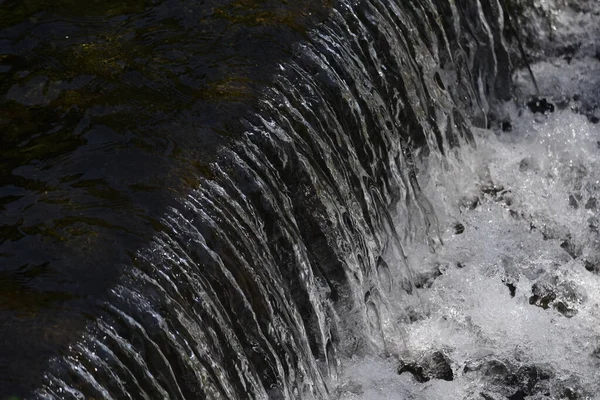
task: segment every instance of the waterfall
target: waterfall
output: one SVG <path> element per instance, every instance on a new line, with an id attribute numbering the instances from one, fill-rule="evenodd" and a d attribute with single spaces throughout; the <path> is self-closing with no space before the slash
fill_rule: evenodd
<path id="1" fill-rule="evenodd" d="M 241 136 L 220 148 L 205 177 L 165 213 L 152 241 L 137 251 L 134 263 L 120 266 L 122 274 L 99 311 L 64 355 L 51 360 L 35 398 L 59 398 L 318 399 L 331 397 L 331 383 L 339 373 L 339 358 L 371 353 L 393 355 L 403 353 L 401 322 L 392 317 L 388 296 L 410 299 L 415 284 L 404 246 L 417 243 L 434 249 L 440 240 L 439 226 L 431 204 L 418 184 L 416 157 L 442 160 L 457 147 L 473 145 L 472 125 L 485 127 L 494 101 L 507 98 L 511 69 L 509 51 L 505 42 L 502 2 L 494 0 L 459 1 L 341 0 L 332 6 L 327 18 L 295 45 L 292 58 L 279 62 L 271 83 L 262 90 L 256 112 L 240 115 Z"/>

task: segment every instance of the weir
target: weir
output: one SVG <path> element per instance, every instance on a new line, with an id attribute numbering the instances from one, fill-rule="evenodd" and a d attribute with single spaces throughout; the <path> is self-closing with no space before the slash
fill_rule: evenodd
<path id="1" fill-rule="evenodd" d="M 400 359 L 408 352 L 403 324 L 414 318 L 410 311 L 394 309 L 389 299 L 417 302 L 415 275 L 407 256 L 407 246 L 424 246 L 435 253 L 443 241 L 434 206 L 418 181 L 424 159 L 443 165 L 459 148 L 475 146 L 474 129 L 499 125 L 498 103 L 511 99 L 514 45 L 508 46 L 505 2 L 500 0 L 341 0 L 313 12 L 319 15 L 290 39 L 289 53 L 268 60 L 259 84 L 252 83 L 250 107 L 213 105 L 200 109 L 221 120 L 211 128 L 218 140 L 204 134 L 194 146 L 204 163 L 176 192 L 156 219 L 145 225 L 151 234 L 138 236 L 125 249 L 116 243 L 102 245 L 99 252 L 123 252 L 109 279 L 82 296 L 94 306 L 84 309 L 85 319 L 63 337 L 59 351 L 49 351 L 44 363 L 25 380 L 26 364 L 19 363 L 17 378 L 5 380 L 10 393 L 34 398 L 255 399 L 321 399 L 337 397 L 336 381 L 343 372 L 340 360 L 372 354 Z M 195 141 L 188 134 L 179 146 Z"/>
<path id="2" fill-rule="evenodd" d="M 271 84 L 262 92 L 257 113 L 240 116 L 243 132 L 242 137 L 219 149 L 206 177 L 163 216 L 164 229 L 156 234 L 149 245 L 137 252 L 134 265 L 126 265 L 96 321 L 72 345 L 68 356 L 53 360 L 38 396 L 55 396 L 161 398 L 328 398 L 329 380 L 335 375 L 338 355 L 401 351 L 387 342 L 385 296 L 390 292 L 412 292 L 409 266 L 385 258 L 392 255 L 403 257 L 403 242 L 436 240 L 436 220 L 416 181 L 412 152 L 427 152 L 440 157 L 454 146 L 471 141 L 469 122 L 485 123 L 489 100 L 509 82 L 508 51 L 502 41 L 501 8 L 498 2 L 342 1 L 334 5 L 325 20 L 294 47 L 294 57 L 281 62 Z M 391 223 L 391 213 L 405 223 L 398 230 Z"/>

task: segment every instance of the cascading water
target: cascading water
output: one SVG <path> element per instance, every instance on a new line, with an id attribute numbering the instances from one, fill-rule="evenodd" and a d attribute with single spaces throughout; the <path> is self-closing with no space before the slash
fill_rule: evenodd
<path id="1" fill-rule="evenodd" d="M 439 220 L 443 244 L 433 253 L 425 246 L 407 246 L 408 259 L 415 275 L 416 293 L 420 301 L 408 307 L 415 317 L 405 327 L 403 338 L 407 351 L 398 358 L 371 356 L 344 360 L 345 374 L 337 388 L 341 399 L 600 399 L 599 375 L 600 333 L 599 327 L 600 283 L 598 276 L 598 153 L 600 134 L 598 126 L 598 75 L 600 64 L 595 56 L 597 25 L 586 25 L 600 16 L 600 5 L 592 2 L 578 4 L 577 8 L 549 1 L 540 3 L 536 12 L 528 13 L 529 26 L 547 27 L 536 32 L 535 46 L 551 37 L 538 61 L 531 65 L 535 83 L 526 67 L 514 74 L 516 99 L 495 110 L 499 125 L 492 130 L 474 129 L 476 147 L 462 146 L 438 161 L 422 157 L 418 179 Z M 401 301 L 390 308 L 395 309 L 406 303 Z M 538 101 L 525 106 L 534 97 Z"/>
<path id="2" fill-rule="evenodd" d="M 201 179 L 165 213 L 150 244 L 136 250 L 133 262 L 122 265 L 119 278 L 94 313 L 93 320 L 72 339 L 65 353 L 51 359 L 33 398 L 178 398 L 235 399 L 258 398 L 459 398 L 481 392 L 486 396 L 539 393 L 525 384 L 479 383 L 494 359 L 518 379 L 519 368 L 531 368 L 539 376 L 546 373 L 537 363 L 555 361 L 568 350 L 535 353 L 534 334 L 526 330 L 502 342 L 501 323 L 525 307 L 522 302 L 529 284 L 544 288 L 544 278 L 563 288 L 565 269 L 551 264 L 565 255 L 551 252 L 560 235 L 548 227 L 549 242 L 534 236 L 527 248 L 511 250 L 532 223 L 538 233 L 549 220 L 529 208 L 532 184 L 504 164 L 507 155 L 524 158 L 511 148 L 521 132 L 533 132 L 531 115 L 512 122 L 514 134 L 495 138 L 492 133 L 471 127 L 492 125 L 487 116 L 516 113 L 499 103 L 510 98 L 510 51 L 505 40 L 505 11 L 503 1 L 340 1 L 332 6 L 326 19 L 295 46 L 291 58 L 277 63 L 277 71 L 261 94 L 257 110 L 239 115 L 241 135 L 222 145 Z M 571 376 L 552 369 L 550 393 L 593 393 L 591 371 L 571 385 L 576 369 L 589 367 L 589 361 L 565 365 Z M 431 353 L 447 364 L 444 373 L 459 377 L 449 384 L 438 375 L 425 387 L 413 381 Z M 581 298 L 576 287 L 572 298 L 560 293 L 546 303 L 542 291 L 534 301 L 572 314 Z M 561 174 L 562 156 L 539 151 L 530 170 Z M 579 310 L 588 319 L 575 326 L 584 338 L 592 339 L 593 306 Z M 509 187 L 514 208 L 524 216 L 513 221 L 507 217 Z M 529 346 L 522 359 L 511 349 L 495 351 L 499 345 Z M 552 318 L 531 305 L 534 315 L 550 327 Z M 546 272 L 521 276 L 520 269 L 547 267 Z M 475 299 L 483 286 L 488 292 L 482 301 L 489 305 L 478 308 Z M 549 134 L 546 145 L 561 147 L 559 134 Z M 502 236 L 507 238 L 502 251 L 487 251 Z M 583 182 L 573 196 L 592 198 Z M 503 302 L 501 316 L 487 312 L 495 302 Z M 590 142 L 594 129 L 575 119 L 573 124 L 585 127 Z M 399 361 L 412 373 L 396 374 Z M 563 336 L 574 326 L 558 322 Z M 593 299 L 594 283 L 587 283 L 587 297 Z M 557 181 L 548 178 L 539 185 L 553 186 Z M 488 172 L 478 167 L 489 162 Z M 536 259 L 529 250 L 541 251 Z"/>
<path id="3" fill-rule="evenodd" d="M 414 291 L 408 265 L 389 262 L 404 257 L 402 241 L 436 240 L 437 221 L 415 178 L 413 148 L 440 155 L 450 146 L 471 139 L 464 111 L 482 118 L 485 86 L 495 88 L 496 53 L 507 50 L 492 42 L 501 24 L 485 22 L 498 20 L 499 4 L 484 10 L 481 4 L 380 2 L 338 3 L 331 11 L 328 20 L 297 45 L 295 58 L 282 63 L 272 85 L 264 94 L 260 113 L 244 117 L 245 136 L 229 148 L 222 148 L 206 179 L 163 218 L 164 228 L 125 270 L 98 318 L 73 345 L 66 357 L 54 359 L 38 397 L 151 398 L 323 398 L 329 396 L 329 380 L 336 375 L 338 355 L 377 352 L 396 354 L 401 347 L 390 339 L 399 337 L 399 324 L 391 321 L 385 293 Z M 399 233 L 387 208 L 400 203 L 396 215 L 405 222 Z"/>

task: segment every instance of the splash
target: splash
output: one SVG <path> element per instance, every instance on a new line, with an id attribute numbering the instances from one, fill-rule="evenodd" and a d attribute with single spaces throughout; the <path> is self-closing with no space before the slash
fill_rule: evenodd
<path id="1" fill-rule="evenodd" d="M 525 107 L 523 100 L 536 93 L 526 70 L 516 72 L 515 79 L 522 106 L 515 102 L 504 104 L 502 113 L 506 119 L 498 129 L 475 130 L 475 146 L 463 146 L 441 161 L 423 158 L 419 180 L 439 219 L 442 243 L 433 254 L 424 244 L 407 247 L 407 257 L 415 275 L 416 298 L 409 311 L 411 319 L 403 324 L 405 350 L 401 355 L 346 359 L 337 394 L 340 399 L 584 399 L 599 398 L 598 368 L 600 364 L 600 244 L 598 212 L 600 208 L 600 127 L 594 117 L 597 98 L 596 88 L 598 62 L 587 56 L 568 64 L 564 59 L 547 60 L 532 66 L 540 83 L 540 91 L 557 105 L 555 113 L 533 113 Z"/>

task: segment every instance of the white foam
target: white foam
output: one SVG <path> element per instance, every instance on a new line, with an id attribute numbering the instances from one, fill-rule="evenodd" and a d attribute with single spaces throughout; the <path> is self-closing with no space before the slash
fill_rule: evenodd
<path id="1" fill-rule="evenodd" d="M 444 244 L 433 255 L 425 245 L 406 248 L 410 263 L 422 286 L 418 291 L 419 303 L 415 307 L 420 319 L 404 326 L 405 360 L 416 360 L 440 350 L 448 357 L 455 378 L 451 381 L 435 379 L 419 384 L 410 373 L 397 374 L 399 360 L 393 356 L 345 360 L 338 390 L 339 399 L 448 399 L 481 398 L 481 393 L 487 393 L 488 398 L 504 398 L 520 387 L 517 383 L 507 383 L 507 376 L 521 368 L 532 368 L 550 374 L 525 391 L 532 398 L 562 398 L 570 389 L 587 399 L 600 394 L 600 360 L 596 354 L 600 348 L 600 276 L 587 270 L 584 266 L 600 262 L 600 236 L 595 226 L 600 206 L 600 128 L 567 107 L 545 116 L 509 107 L 513 124 L 513 132 L 478 131 L 476 149 L 463 147 L 455 157 L 422 169 L 428 174 L 419 178 L 440 220 Z M 511 372 L 502 379 L 472 367 L 493 359 L 505 365 Z M 462 224 L 464 232 L 456 235 L 456 223 Z"/>

